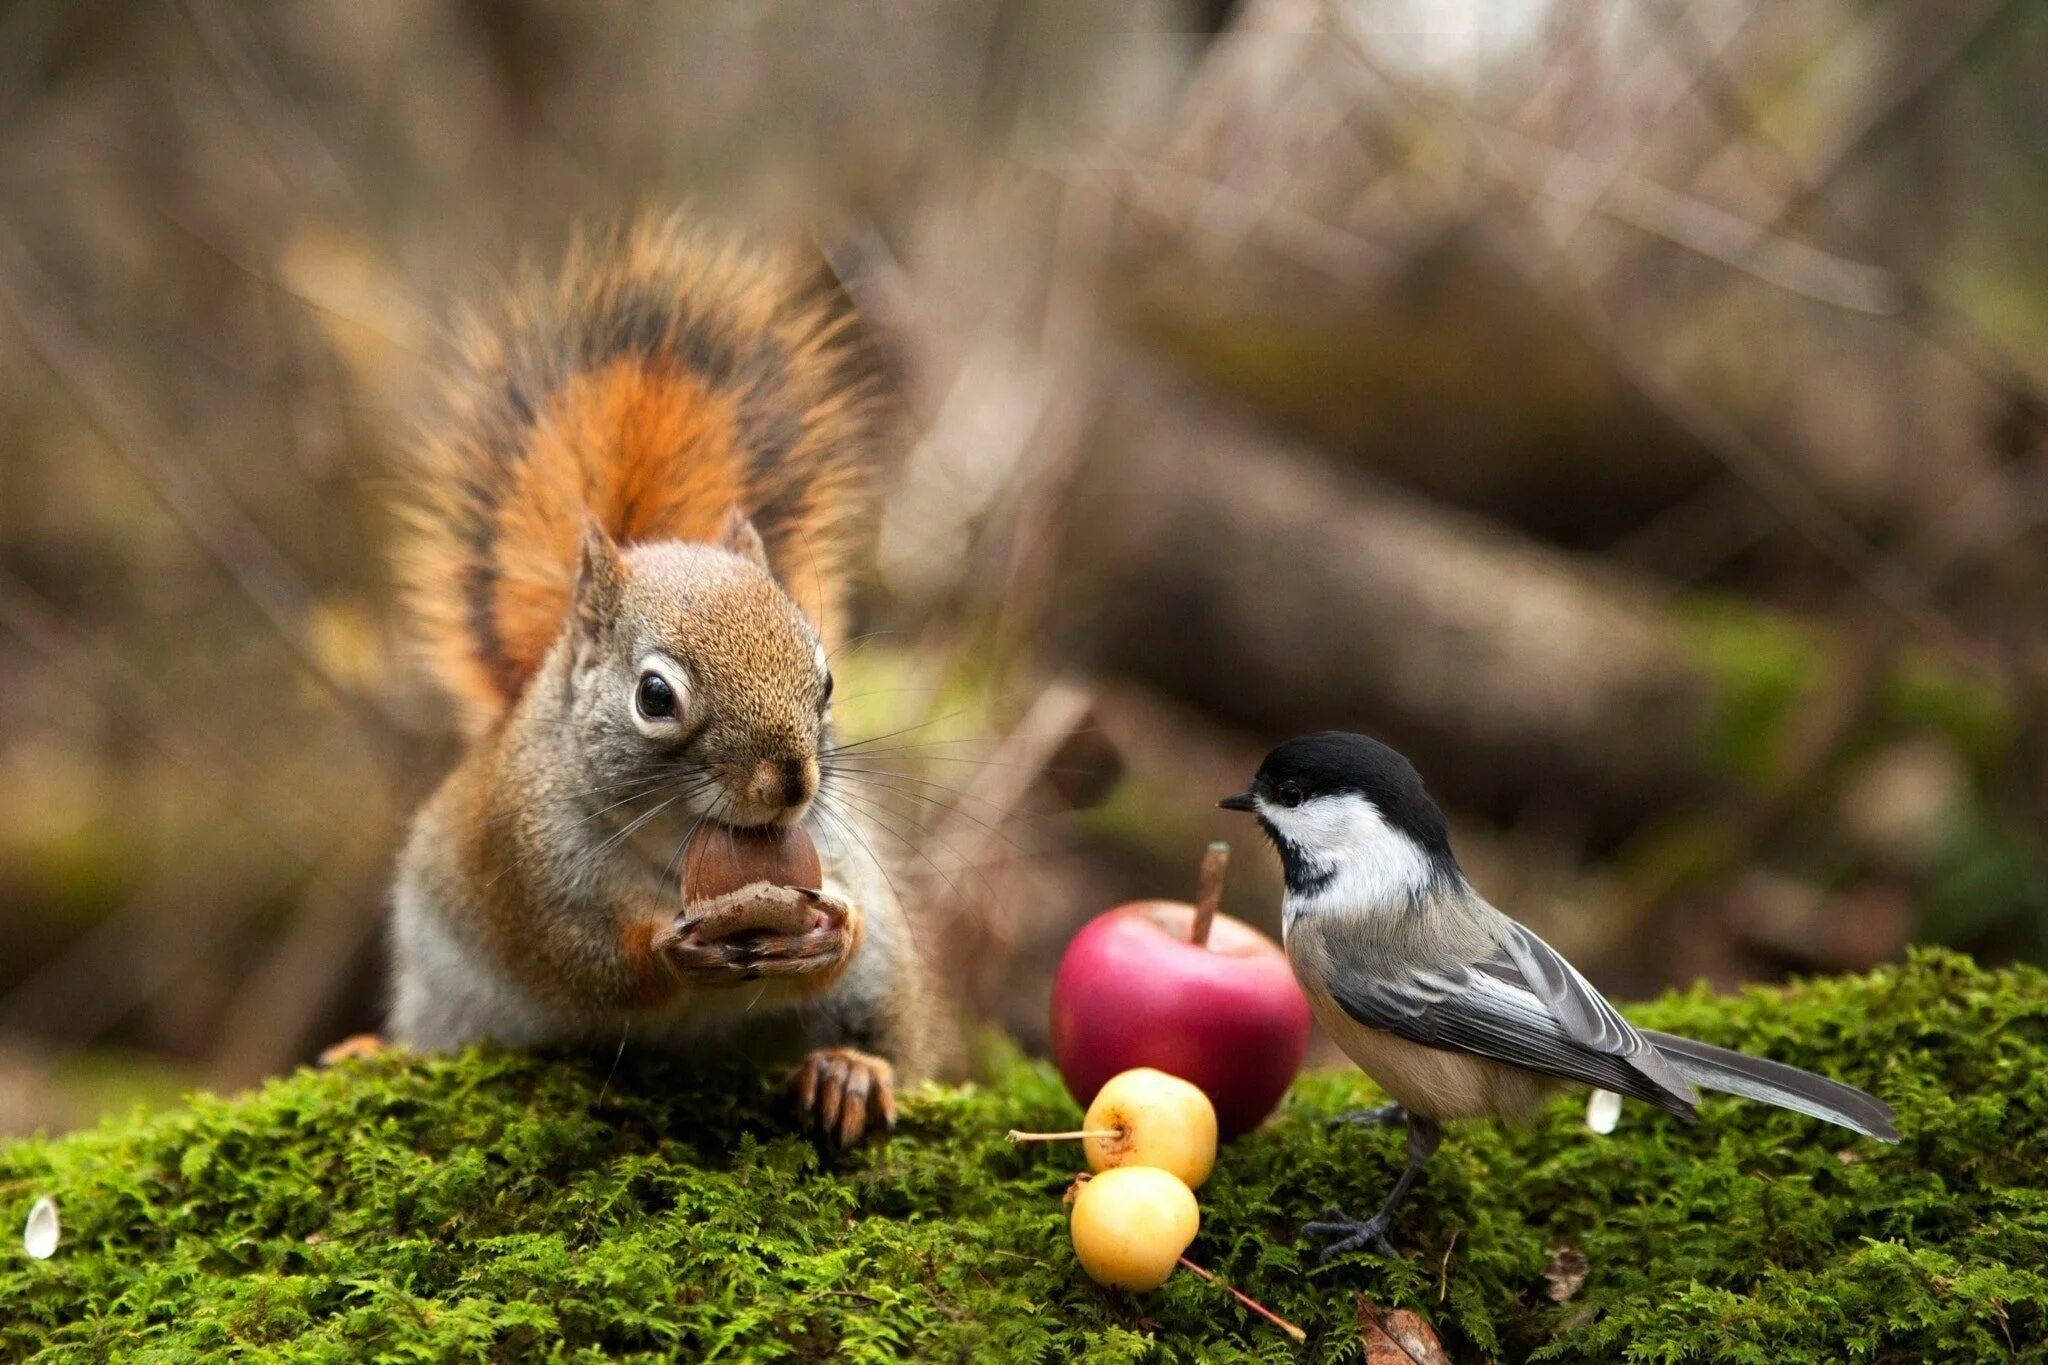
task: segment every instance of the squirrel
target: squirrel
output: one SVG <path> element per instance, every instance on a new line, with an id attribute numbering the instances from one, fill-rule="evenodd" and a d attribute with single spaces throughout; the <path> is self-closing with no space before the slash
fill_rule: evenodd
<path id="1" fill-rule="evenodd" d="M 926 1063 L 928 994 L 909 920 L 852 807 L 822 812 L 819 785 L 830 778 L 830 656 L 858 543 L 872 520 L 880 438 L 874 364 L 856 338 L 850 309 L 789 257 L 757 253 L 664 219 L 574 248 L 554 283 L 525 281 L 493 313 L 468 320 L 446 388 L 445 414 L 426 431 L 398 570 L 432 672 L 459 710 L 466 743 L 458 763 L 416 816 L 398 863 L 393 900 L 389 1041 L 432 1051 L 487 1039 L 510 1045 L 627 1040 L 694 1058 L 710 1054 L 795 1063 L 793 1091 L 803 1120 L 843 1147 L 894 1126 L 896 1084 Z M 694 961 L 679 933 L 683 848 L 705 821 L 735 827 L 801 825 L 818 846 L 827 932 L 792 936 L 753 967 Z"/>

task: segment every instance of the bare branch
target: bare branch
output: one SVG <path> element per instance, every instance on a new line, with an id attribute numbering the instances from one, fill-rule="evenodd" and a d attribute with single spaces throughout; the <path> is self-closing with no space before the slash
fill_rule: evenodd
<path id="1" fill-rule="evenodd" d="M 214 561 L 223 568 L 299 662 L 382 746 L 395 752 L 401 739 L 394 720 L 376 700 L 363 695 L 333 674 L 306 641 L 303 622 L 315 600 L 294 566 L 201 463 L 179 457 L 171 438 L 121 393 L 109 367 L 70 323 L 22 282 L 42 280 L 40 269 L 10 225 L 0 219 L 0 307 L 13 316 L 31 348 L 74 401 L 83 417 L 143 480 Z"/>

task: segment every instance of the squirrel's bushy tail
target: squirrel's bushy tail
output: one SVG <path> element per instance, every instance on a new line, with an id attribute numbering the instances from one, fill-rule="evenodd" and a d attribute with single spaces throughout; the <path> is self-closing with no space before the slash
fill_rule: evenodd
<path id="1" fill-rule="evenodd" d="M 570 601 L 583 521 L 588 514 L 619 542 L 711 538 L 735 503 L 755 520 L 783 586 L 828 634 L 871 503 L 875 453 L 874 365 L 853 335 L 851 313 L 791 259 L 756 254 L 667 220 L 642 224 L 599 244 L 579 244 L 557 281 L 516 288 L 497 310 L 467 322 L 440 422 L 427 433 L 401 570 L 423 644 L 436 673 L 475 729 L 485 727 L 515 700 L 553 643 Z"/>

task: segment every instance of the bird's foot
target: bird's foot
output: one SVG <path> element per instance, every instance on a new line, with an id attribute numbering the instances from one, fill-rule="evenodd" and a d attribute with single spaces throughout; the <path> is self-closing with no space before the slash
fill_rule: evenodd
<path id="1" fill-rule="evenodd" d="M 1381 1105 L 1342 1112 L 1332 1119 L 1331 1123 L 1371 1127 L 1392 1126 L 1406 1121 L 1406 1110 L 1397 1102 L 1389 1102 Z"/>
<path id="2" fill-rule="evenodd" d="M 1397 1254 L 1387 1236 L 1389 1221 L 1383 1211 L 1366 1220 L 1354 1220 L 1333 1207 L 1326 1210 L 1320 1218 L 1303 1225 L 1302 1231 L 1305 1236 L 1317 1238 L 1333 1237 L 1319 1249 L 1318 1264 L 1326 1264 L 1336 1257 L 1354 1250 L 1367 1249 L 1392 1260 Z"/>

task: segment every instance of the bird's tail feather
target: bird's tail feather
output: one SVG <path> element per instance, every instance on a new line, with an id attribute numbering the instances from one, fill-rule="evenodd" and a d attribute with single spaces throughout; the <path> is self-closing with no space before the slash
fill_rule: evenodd
<path id="1" fill-rule="evenodd" d="M 1900 1140 L 1891 1108 L 1862 1090 L 1790 1066 L 1660 1032 L 1643 1030 L 1643 1034 L 1695 1086 L 1762 1102 L 1848 1128 L 1886 1143 Z"/>

